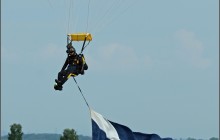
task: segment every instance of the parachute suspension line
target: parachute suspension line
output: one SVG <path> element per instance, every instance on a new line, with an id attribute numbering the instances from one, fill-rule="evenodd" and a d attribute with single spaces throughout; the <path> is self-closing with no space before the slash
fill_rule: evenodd
<path id="1" fill-rule="evenodd" d="M 50 0 L 48 0 L 50 7 L 53 8 L 52 4 Z"/>
<path id="2" fill-rule="evenodd" d="M 88 21 L 89 23 L 89 18 L 90 6 L 90 0 L 89 0 L 88 7 L 87 20 L 86 33 L 88 30 L 88 23 L 89 25 Z"/>
<path id="3" fill-rule="evenodd" d="M 87 101 L 82 92 L 82 91 L 79 86 L 75 78 L 73 77 L 74 80 L 76 84 L 77 85 L 80 92 L 86 104 L 90 111 L 90 107 Z"/>
<path id="4" fill-rule="evenodd" d="M 115 0 L 106 11 L 101 17 L 98 21 L 94 26 L 93 30 L 95 31 L 93 32 L 97 32 L 98 28 L 102 25 L 103 27 L 103 23 L 104 25 L 106 21 L 104 21 L 104 19 L 107 15 L 111 13 L 111 11 L 114 11 L 116 7 L 117 8 L 120 4 L 121 0 Z"/>
<path id="5" fill-rule="evenodd" d="M 121 17 L 128 9 L 135 6 L 138 2 L 135 0 L 130 0 L 132 1 L 128 3 L 128 2 L 124 0 L 117 0 L 117 3 L 114 3 L 106 12 L 101 19 L 103 20 L 103 23 L 99 22 L 95 24 L 95 27 L 93 32 L 98 32 L 102 30 L 104 28 L 109 24 L 112 23 L 112 22 L 117 20 L 117 18 Z M 124 7 L 125 8 L 121 8 L 120 11 L 117 12 L 119 13 L 115 16 L 109 17 L 108 20 L 107 19 L 104 23 L 104 18 L 108 15 L 106 14 L 110 15 L 111 12 L 109 11 L 116 11 L 120 9 L 119 8 L 123 3 L 127 3 Z"/>
<path id="6" fill-rule="evenodd" d="M 128 9 L 135 6 L 135 4 L 139 3 L 138 2 L 134 0 L 132 3 L 132 1 L 129 3 L 128 4 L 123 10 L 122 8 L 122 12 L 121 10 L 120 15 L 115 16 L 112 20 L 113 22 L 115 20 L 124 14 L 125 14 Z"/>
<path id="7" fill-rule="evenodd" d="M 70 30 L 70 22 L 71 12 L 72 4 L 72 0 L 70 0 L 69 8 L 68 19 L 68 25 L 67 34 Z"/>

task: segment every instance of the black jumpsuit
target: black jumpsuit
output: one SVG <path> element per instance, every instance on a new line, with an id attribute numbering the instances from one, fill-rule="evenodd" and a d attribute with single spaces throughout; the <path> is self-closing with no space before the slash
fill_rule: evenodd
<path id="1" fill-rule="evenodd" d="M 77 76 L 79 74 L 84 74 L 84 70 L 87 70 L 88 69 L 88 65 L 86 64 L 85 59 L 83 55 L 84 54 L 77 55 L 79 54 L 73 55 L 68 54 L 68 57 L 67 57 L 65 62 L 61 70 L 58 74 L 58 82 L 56 81 L 59 86 L 61 86 L 67 81 L 70 76 Z"/>

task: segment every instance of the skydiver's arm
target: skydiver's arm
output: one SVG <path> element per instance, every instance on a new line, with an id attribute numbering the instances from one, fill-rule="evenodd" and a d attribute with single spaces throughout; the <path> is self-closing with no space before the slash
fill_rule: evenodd
<path id="1" fill-rule="evenodd" d="M 67 57 L 65 62 L 61 70 L 61 71 L 65 70 L 66 66 L 67 68 L 68 62 L 68 57 Z"/>
<path id="2" fill-rule="evenodd" d="M 84 70 L 87 70 L 88 69 L 88 65 L 86 63 L 85 58 L 83 54 L 82 54 L 79 56 L 80 60 L 79 60 L 82 67 L 81 66 L 81 71 L 80 71 L 82 75 L 84 74 Z"/>
<path id="3" fill-rule="evenodd" d="M 85 60 L 84 54 L 83 56 L 82 54 L 83 67 L 84 70 L 87 70 L 88 68 L 88 66 Z"/>
<path id="4" fill-rule="evenodd" d="M 85 63 L 85 59 L 83 54 L 81 54 L 78 56 L 79 64 L 83 66 L 81 67 L 83 67 Z"/>

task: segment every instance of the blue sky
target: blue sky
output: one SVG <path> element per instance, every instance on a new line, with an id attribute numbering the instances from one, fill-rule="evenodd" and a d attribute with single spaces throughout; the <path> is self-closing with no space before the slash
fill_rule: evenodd
<path id="1" fill-rule="evenodd" d="M 34 1 L 22 0 L 16 1 L 2 0 L 1 45 L 1 128 L 4 132 L 8 132 L 11 124 L 18 123 L 22 125 L 24 133 L 62 133 L 65 128 L 74 128 L 80 134 L 91 136 L 91 122 L 89 112 L 73 80 L 69 79 L 65 85 L 62 92 L 54 91 L 53 87 L 54 81 L 66 58 L 65 50 L 67 33 L 80 32 L 90 32 L 93 36 L 93 40 L 84 52 L 89 68 L 84 75 L 76 78 L 87 100 L 92 108 L 110 120 L 126 125 L 134 131 L 138 131 L 146 133 L 157 133 L 162 137 L 185 138 L 190 137 L 207 139 L 214 136 L 218 137 L 219 125 L 219 0 L 138 0 L 120 0 L 106 1 L 91 0 L 88 8 L 89 0 L 66 0 L 62 1 L 56 0 L 42 0 Z M 76 42 L 74 45 L 79 52 L 81 46 L 80 42 Z"/>

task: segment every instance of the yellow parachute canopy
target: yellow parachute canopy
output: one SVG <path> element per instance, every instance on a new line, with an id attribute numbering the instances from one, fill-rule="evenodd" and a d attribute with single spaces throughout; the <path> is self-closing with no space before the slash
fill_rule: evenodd
<path id="1" fill-rule="evenodd" d="M 86 41 L 91 41 L 92 39 L 92 35 L 89 33 L 75 33 L 73 34 L 68 34 L 69 40 L 72 41 L 84 41 L 86 38 Z"/>

